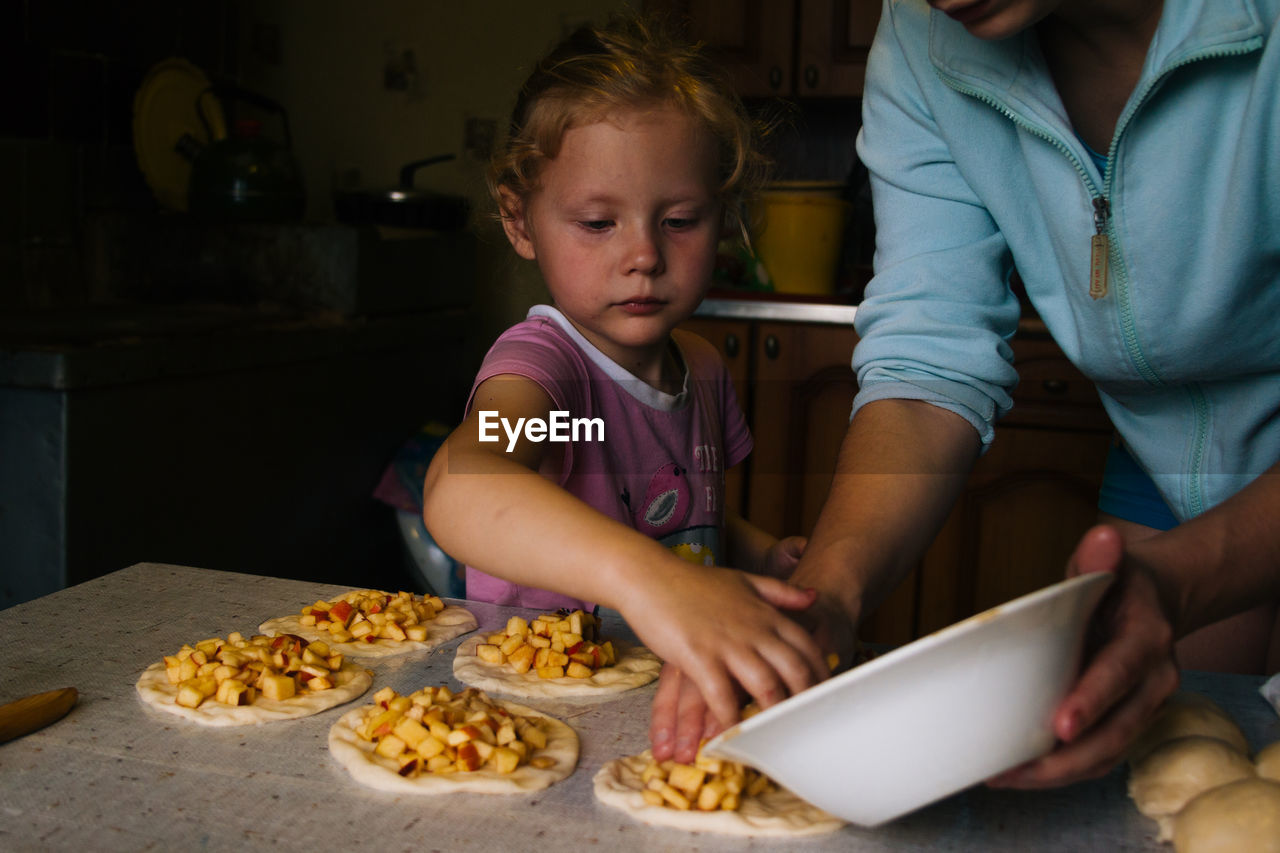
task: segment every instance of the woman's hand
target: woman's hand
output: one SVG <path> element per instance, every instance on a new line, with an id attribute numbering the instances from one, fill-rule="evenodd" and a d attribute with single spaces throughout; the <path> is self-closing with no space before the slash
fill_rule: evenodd
<path id="1" fill-rule="evenodd" d="M 1173 655 L 1174 629 L 1152 572 L 1126 552 L 1121 535 L 1113 526 L 1097 526 L 1085 534 L 1069 562 L 1067 576 L 1100 571 L 1114 572 L 1118 577 L 1093 617 L 1086 667 L 1055 713 L 1052 726 L 1061 744 L 1046 756 L 1000 774 L 987 783 L 995 787 L 1048 788 L 1105 775 L 1121 758 L 1161 704 L 1177 687 L 1179 675 Z"/>

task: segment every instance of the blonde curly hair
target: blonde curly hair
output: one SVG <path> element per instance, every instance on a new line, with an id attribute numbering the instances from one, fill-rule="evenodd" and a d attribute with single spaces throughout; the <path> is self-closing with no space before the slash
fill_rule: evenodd
<path id="1" fill-rule="evenodd" d="M 487 185 L 503 220 L 516 215 L 503 197 L 503 189 L 522 202 L 537 188 L 541 165 L 557 156 L 565 131 L 601 120 L 620 109 L 672 106 L 701 122 L 718 143 L 718 197 L 726 216 L 725 226 L 740 226 L 743 204 L 764 182 L 770 164 L 759 148 L 768 127 L 753 119 L 719 68 L 702 53 L 701 46 L 683 43 L 667 33 L 657 22 L 637 17 L 615 18 L 606 26 L 583 25 L 564 39 L 535 66 L 518 93 L 505 143 L 492 157 Z"/>

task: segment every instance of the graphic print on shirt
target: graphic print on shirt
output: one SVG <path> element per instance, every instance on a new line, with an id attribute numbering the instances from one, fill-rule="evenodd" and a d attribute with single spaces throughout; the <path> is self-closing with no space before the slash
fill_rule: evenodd
<path id="1" fill-rule="evenodd" d="M 620 497 L 629 509 L 636 529 L 657 540 L 683 559 L 699 565 L 715 566 L 718 543 L 718 530 L 715 526 L 701 525 L 686 526 L 695 498 L 687 470 L 674 461 L 661 466 L 650 478 L 645 493 L 639 502 L 634 503 L 628 490 L 624 489 Z M 702 471 L 718 471 L 718 464 L 714 457 L 694 453 Z M 708 484 L 705 488 L 705 511 L 715 513 L 718 507 L 714 488 Z"/>
<path id="2" fill-rule="evenodd" d="M 660 467 L 651 477 L 646 492 L 638 506 L 632 508 L 636 528 L 654 538 L 660 538 L 678 530 L 688 517 L 692 501 L 689 482 L 685 470 L 676 463 L 672 462 Z"/>

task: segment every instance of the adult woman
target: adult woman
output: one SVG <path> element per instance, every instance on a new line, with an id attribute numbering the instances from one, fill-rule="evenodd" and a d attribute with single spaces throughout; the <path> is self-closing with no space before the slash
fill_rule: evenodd
<path id="1" fill-rule="evenodd" d="M 820 590 L 826 630 L 856 624 L 915 563 L 956 496 L 1016 383 L 1007 342 L 1018 322 L 1019 305 L 1007 282 L 1016 265 L 1031 301 L 1068 357 L 1096 383 L 1122 442 L 1107 488 L 1134 498 L 1103 502 L 1105 522 L 1082 539 L 1067 571 L 1118 571 L 1121 579 L 1098 621 L 1108 637 L 1054 718 L 1061 748 L 997 781 L 1025 787 L 1060 784 L 1107 771 L 1178 679 L 1173 640 L 1220 619 L 1266 605 L 1242 618 L 1253 632 L 1243 653 L 1269 668 L 1267 642 L 1280 589 L 1280 539 L 1272 522 L 1280 508 L 1280 355 L 1274 324 L 1280 304 L 1280 123 L 1269 106 L 1280 97 L 1280 49 L 1272 39 L 1280 4 L 1267 0 L 904 0 L 886 3 L 869 66 L 859 153 L 871 172 L 877 223 L 876 276 L 858 313 L 860 391 L 830 496 L 793 581 Z M 694 703 L 686 700 L 675 727 L 678 688 L 665 684 L 654 711 L 654 746 L 693 729 Z"/>

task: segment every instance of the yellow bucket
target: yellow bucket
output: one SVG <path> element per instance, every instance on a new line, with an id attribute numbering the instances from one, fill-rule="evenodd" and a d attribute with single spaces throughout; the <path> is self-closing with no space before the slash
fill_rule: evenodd
<path id="1" fill-rule="evenodd" d="M 764 190 L 750 209 L 750 230 L 753 247 L 769 275 L 775 291 L 785 293 L 828 295 L 834 293 L 846 219 L 852 206 L 838 196 L 844 185 L 838 182 L 797 182 L 789 184 L 775 184 Z"/>

